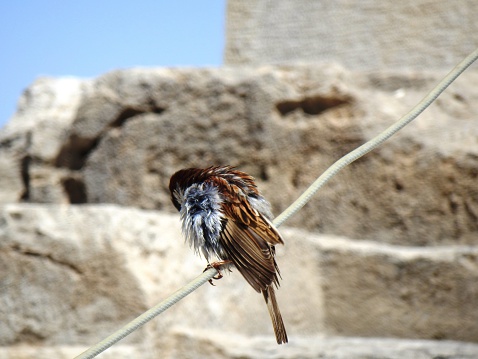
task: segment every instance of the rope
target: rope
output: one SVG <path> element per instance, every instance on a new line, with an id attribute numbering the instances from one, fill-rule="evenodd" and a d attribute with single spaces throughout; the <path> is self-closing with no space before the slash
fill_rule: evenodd
<path id="1" fill-rule="evenodd" d="M 478 48 L 461 62 L 418 103 L 412 110 L 387 129 L 374 138 L 338 160 L 323 173 L 301 196 L 273 221 L 274 225 L 278 227 L 303 207 L 319 189 L 342 169 L 349 164 L 371 151 L 377 147 L 413 120 L 429 106 L 453 81 L 475 61 L 478 59 Z M 91 359 L 131 333 L 158 315 L 198 288 L 213 277 L 219 273 L 215 268 L 210 268 L 198 277 L 163 301 L 147 311 L 108 337 L 73 359 Z"/>

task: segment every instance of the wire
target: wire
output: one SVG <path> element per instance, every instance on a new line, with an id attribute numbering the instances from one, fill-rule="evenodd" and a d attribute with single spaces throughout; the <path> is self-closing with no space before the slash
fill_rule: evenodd
<path id="1" fill-rule="evenodd" d="M 409 112 L 392 125 L 375 137 L 348 154 L 344 156 L 329 167 L 305 192 L 273 221 L 274 225 L 278 227 L 295 214 L 311 199 L 319 189 L 341 170 L 348 165 L 377 147 L 412 121 L 428 107 L 450 84 L 478 58 L 478 48 L 462 61 L 451 71 Z"/>
<path id="2" fill-rule="evenodd" d="M 74 358 L 75 359 L 91 359 L 107 349 L 117 342 L 133 332 L 152 319 L 166 310 L 180 300 L 197 289 L 207 281 L 219 273 L 216 269 L 211 267 L 205 271 L 199 276 L 189 283 L 171 295 L 166 299 L 133 320 L 123 327 L 100 342 Z"/>
<path id="3" fill-rule="evenodd" d="M 391 126 L 374 138 L 338 160 L 323 173 L 300 197 L 273 221 L 274 225 L 278 227 L 303 207 L 319 189 L 342 169 L 348 165 L 377 147 L 413 120 L 429 106 L 453 81 L 475 61 L 478 59 L 478 49 L 476 49 L 454 68 L 451 72 L 408 113 Z M 215 268 L 210 268 L 185 286 L 174 293 L 162 302 L 147 311 L 111 335 L 73 359 L 92 359 L 105 350 L 163 312 L 167 309 L 211 279 L 219 273 Z"/>

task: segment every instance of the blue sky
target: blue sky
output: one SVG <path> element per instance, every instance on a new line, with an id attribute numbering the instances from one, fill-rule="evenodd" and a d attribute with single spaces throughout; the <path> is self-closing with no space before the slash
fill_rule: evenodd
<path id="1" fill-rule="evenodd" d="M 113 69 L 140 66 L 154 67 L 201 66 L 221 66 L 225 39 L 225 24 L 226 0 L 196 1 L 190 0 L 176 1 L 144 0 L 135 2 L 119 0 L 94 1 L 90 0 L 76 1 L 43 0 L 0 1 L 0 128 L 4 125 L 14 113 L 19 96 L 27 86 L 40 76 L 64 76 L 95 77 Z"/>

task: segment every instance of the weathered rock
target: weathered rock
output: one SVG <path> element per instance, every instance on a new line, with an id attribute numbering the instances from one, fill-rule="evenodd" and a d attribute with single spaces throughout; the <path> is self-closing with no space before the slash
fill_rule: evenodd
<path id="1" fill-rule="evenodd" d="M 22 159 L 11 153 L 4 152 L 0 152 L 0 189 L 0 203 L 9 203 L 18 201 L 23 196 L 25 187 L 23 184 L 23 180 L 22 176 L 23 170 L 22 166 L 23 162 Z"/>
<path id="2" fill-rule="evenodd" d="M 36 81 L 24 92 L 19 101 L 17 112 L 2 130 L 2 150 L 10 149 L 27 151 L 31 157 L 50 164 L 54 162 L 76 115 L 77 110 L 85 94 L 91 89 L 89 80 L 64 77 L 66 78 L 40 78 Z"/>
<path id="3" fill-rule="evenodd" d="M 10 204 L 0 208 L 0 318 L 0 339 L 2 345 L 25 343 L 36 345 L 85 345 L 95 343 L 172 293 L 201 272 L 205 265 L 184 243 L 180 235 L 178 215 L 113 206 L 73 206 Z M 478 247 L 464 246 L 447 246 L 432 248 L 405 247 L 326 236 L 319 236 L 286 227 L 282 231 L 287 245 L 277 247 L 277 259 L 283 279 L 277 295 L 291 343 L 305 336 L 338 335 L 444 339 L 478 342 Z M 127 339 L 127 344 L 143 346 L 155 345 L 159 350 L 173 350 L 168 336 L 178 327 L 210 333 L 220 332 L 253 337 L 266 335 L 271 343 L 275 343 L 269 318 L 262 297 L 253 291 L 237 272 L 233 271 L 214 286 L 205 285 Z M 220 340 L 211 335 L 210 341 Z"/>
<path id="4" fill-rule="evenodd" d="M 318 268 L 323 298 L 324 325 L 328 333 L 353 336 L 419 338 L 434 339 L 451 339 L 476 342 L 478 338 L 478 312 L 475 308 L 478 301 L 478 246 L 447 246 L 431 248 L 404 247 L 372 242 L 346 240 L 336 238 L 310 237 L 317 245 L 320 258 Z"/>
<path id="5" fill-rule="evenodd" d="M 99 335 L 103 337 L 136 313 L 145 309 L 147 305 L 138 282 L 127 269 L 125 256 L 115 243 L 115 231 L 108 231 L 109 225 L 102 222 L 107 217 L 115 217 L 106 210 L 93 212 L 79 208 L 12 205 L 1 208 L 0 247 L 1 282 L 0 287 L 0 317 L 5 318 L 0 325 L 0 344 L 5 345 L 19 342 L 35 344 L 81 344 L 88 343 Z"/>
<path id="6" fill-rule="evenodd" d="M 333 62 L 342 64 L 349 68 L 365 70 L 381 70 L 385 68 L 422 70 L 435 69 L 449 69 L 476 48 L 475 35 L 478 30 L 478 26 L 475 18 L 478 8 L 476 1 L 472 0 L 449 1 L 445 0 L 435 0 L 432 4 L 425 0 L 407 0 L 399 2 L 385 2 L 378 0 L 364 0 L 355 2 L 343 1 L 326 2 L 305 0 L 276 2 L 267 0 L 232 0 L 228 2 L 226 37 L 225 63 L 229 65 L 246 64 L 251 65 L 304 63 Z"/>
<path id="7" fill-rule="evenodd" d="M 281 358 L 288 359 L 299 358 L 310 359 L 314 358 L 331 359 L 401 359 L 405 358 L 424 359 L 475 359 L 478 354 L 478 344 L 449 341 L 435 341 L 371 338 L 321 337 L 310 337 L 299 338 L 292 344 L 278 346 L 267 338 L 261 337 L 251 338 L 229 333 L 185 330 L 178 329 L 166 338 L 171 345 L 155 349 L 130 345 L 118 344 L 101 353 L 101 359 L 125 359 L 134 358 L 153 359 L 159 357 L 169 359 L 198 358 L 216 359 L 231 358 L 258 359 L 268 359 Z M 84 347 L 69 346 L 40 347 L 23 345 L 17 346 L 0 348 L 0 357 L 8 359 L 27 358 L 50 359 L 70 359 L 83 352 Z"/>
<path id="8" fill-rule="evenodd" d="M 172 338 L 170 347 L 161 352 L 167 358 L 189 358 L 193 352 L 195 358 L 245 358 L 249 359 L 278 358 L 290 359 L 295 358 L 356 359 L 401 359 L 405 358 L 428 359 L 446 358 L 467 359 L 475 358 L 478 354 L 478 345 L 469 343 L 446 341 L 405 340 L 396 339 L 368 338 L 322 337 L 307 336 L 299 338 L 292 343 L 280 346 L 262 337 L 249 338 L 240 336 L 221 333 L 209 333 L 187 330 L 177 330 Z"/>
<path id="9" fill-rule="evenodd" d="M 24 200 L 35 202 L 70 203 L 72 199 L 67 185 L 76 175 L 67 171 L 56 168 L 55 163 L 62 147 L 69 135 L 70 128 L 75 118 L 78 107 L 84 95 L 91 89 L 89 80 L 82 80 L 75 78 L 39 78 L 22 95 L 18 104 L 18 110 L 11 120 L 0 132 L 0 171 L 2 175 L 2 185 L 0 189 L 0 203 L 9 203 Z"/>
<path id="10" fill-rule="evenodd" d="M 43 80 L 32 89 L 43 86 L 50 90 L 49 101 L 26 100 L 20 113 L 0 136 L 0 151 L 4 159 L 0 164 L 9 174 L 0 197 L 7 201 L 18 200 L 49 203 L 113 203 L 150 209 L 174 210 L 170 204 L 167 186 L 170 175 L 181 167 L 232 164 L 254 175 L 277 213 L 285 208 L 323 171 L 338 158 L 377 134 L 410 109 L 438 81 L 439 75 L 407 73 L 373 73 L 366 75 L 346 71 L 336 66 L 311 65 L 288 67 L 198 69 L 136 69 L 112 72 L 92 81 L 62 80 Z M 287 224 L 325 233 L 399 244 L 426 245 L 455 244 L 476 244 L 478 237 L 478 130 L 474 115 L 478 110 L 477 72 L 469 71 L 412 124 L 380 148 L 348 167 L 334 179 L 297 215 Z M 70 98 L 71 107 L 63 111 Z M 28 119 L 24 126 L 19 117 Z"/>

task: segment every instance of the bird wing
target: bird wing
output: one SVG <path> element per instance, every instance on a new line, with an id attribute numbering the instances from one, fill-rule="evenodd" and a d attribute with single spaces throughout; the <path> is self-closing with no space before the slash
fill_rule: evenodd
<path id="1" fill-rule="evenodd" d="M 278 232 L 268 220 L 259 212 L 252 208 L 250 204 L 245 197 L 238 197 L 235 201 L 223 207 L 224 217 L 223 229 L 220 238 L 222 246 L 228 257 L 248 282 L 257 292 L 261 292 L 273 283 L 279 284 L 278 277 L 279 271 L 274 258 L 275 252 L 273 245 L 284 242 Z"/>

